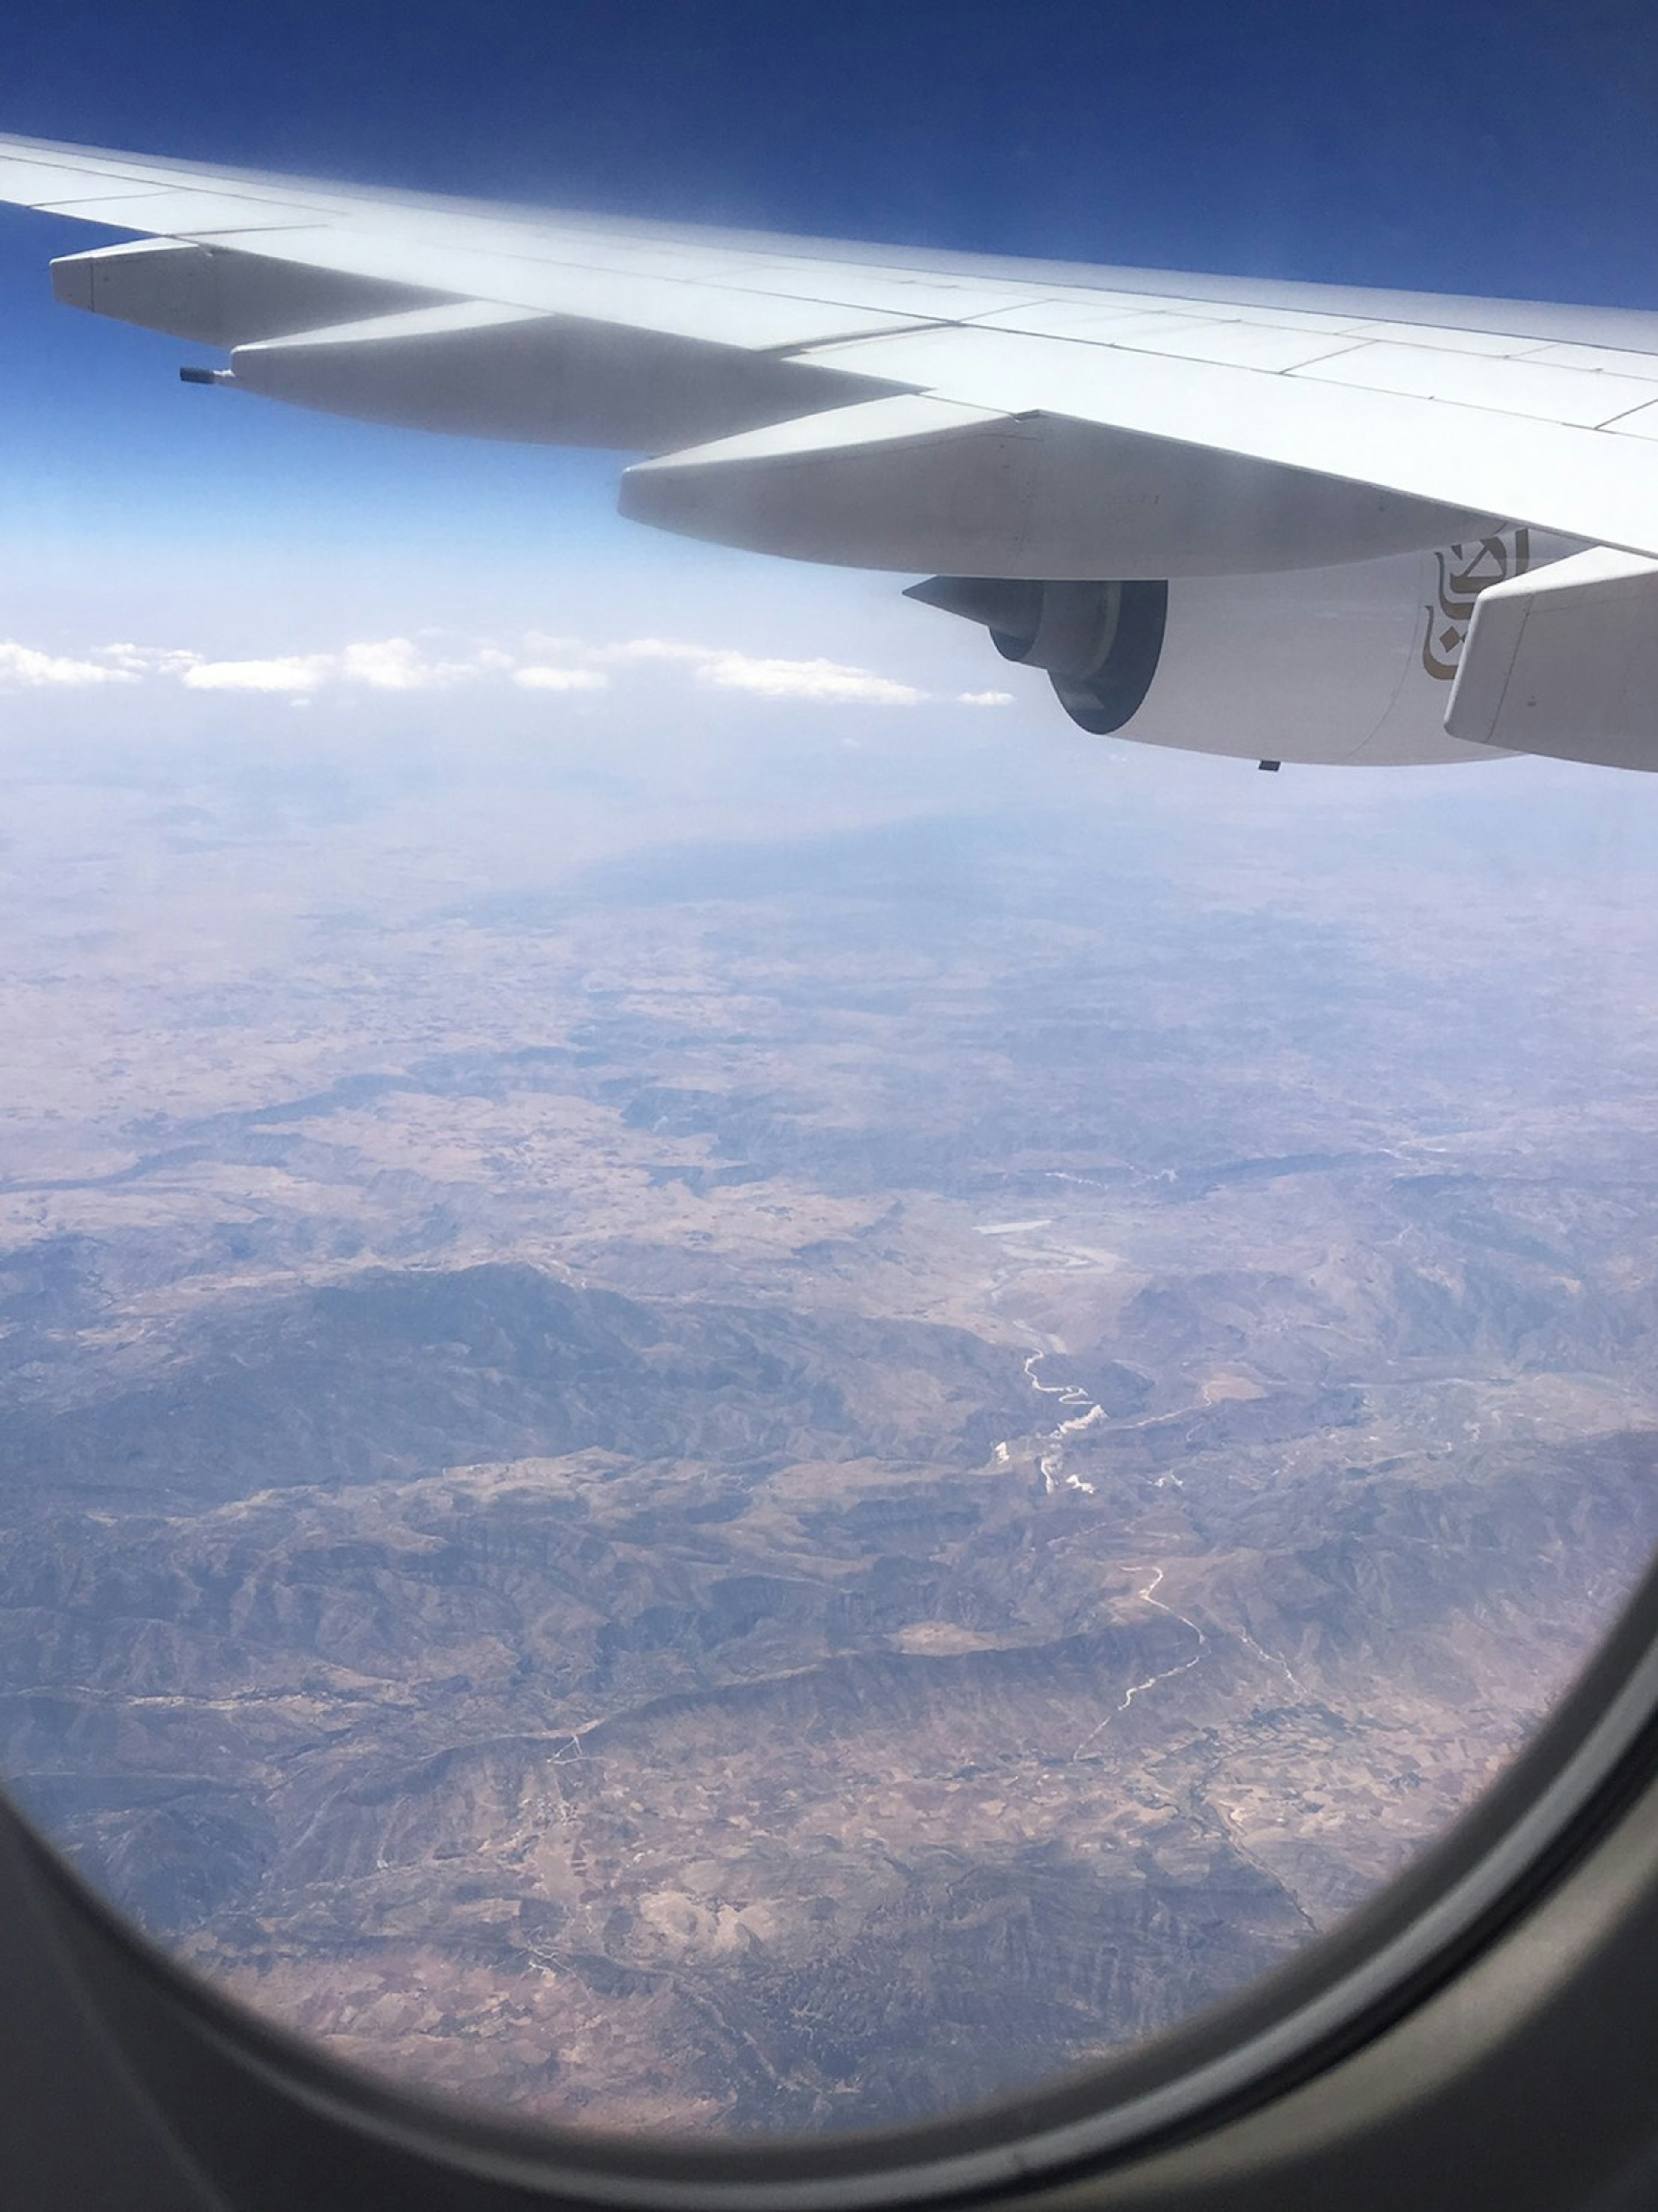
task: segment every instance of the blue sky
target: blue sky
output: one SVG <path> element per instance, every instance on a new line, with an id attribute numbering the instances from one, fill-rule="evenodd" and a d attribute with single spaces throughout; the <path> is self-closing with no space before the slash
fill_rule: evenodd
<path id="1" fill-rule="evenodd" d="M 1551 5 L 1125 7 L 1090 0 L 1010 6 L 847 0 L 809 15 L 758 0 L 639 0 L 629 5 L 501 0 L 117 5 L 70 0 L 9 21 L 0 131 L 415 188 L 982 250 L 1656 306 L 1658 44 L 1644 8 Z M 621 637 L 687 623 L 714 647 L 856 659 L 948 699 L 950 659 L 964 685 L 996 680 L 961 633 L 896 605 L 890 580 L 804 572 L 677 544 L 613 520 L 614 459 L 447 441 L 340 422 L 178 385 L 178 343 L 84 318 L 50 302 L 45 262 L 99 240 L 89 227 L 5 212 L 0 228 L 0 635 L 67 654 L 112 638 L 241 654 L 313 654 L 435 623 L 478 629 L 493 610 L 556 632 L 577 601 L 586 633 Z"/>
<path id="2" fill-rule="evenodd" d="M 1464 0 L 1454 5 L 1114 4 L 1106 0 L 1028 0 L 1018 7 L 938 0 L 843 0 L 820 10 L 788 10 L 768 0 L 358 0 L 343 6 L 269 0 L 255 9 L 155 0 L 142 8 L 68 0 L 9 21 L 0 128 L 426 188 L 1004 251 L 1620 301 L 1644 285 L 1649 303 L 1658 47 L 1646 7 Z"/>

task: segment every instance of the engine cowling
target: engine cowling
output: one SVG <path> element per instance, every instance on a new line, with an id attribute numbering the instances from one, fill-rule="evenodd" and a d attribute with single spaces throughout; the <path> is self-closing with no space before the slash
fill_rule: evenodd
<path id="1" fill-rule="evenodd" d="M 1037 581 L 976 578 L 936 578 L 909 589 L 907 596 L 983 623 L 1004 659 L 1046 669 L 1068 714 L 1092 735 L 1111 734 L 1125 727 L 1142 706 L 1157 669 L 1165 633 L 1169 586 L 1163 580 Z"/>
<path id="2" fill-rule="evenodd" d="M 984 625 L 1004 659 L 1046 670 L 1066 714 L 1089 732 L 1249 759 L 1384 765 L 1492 757 L 1491 747 L 1448 737 L 1444 722 L 1474 608 L 1481 591 L 1576 551 L 1575 542 L 1518 528 L 1432 550 L 1327 568 L 1234 576 L 1084 583 L 940 576 L 910 588 L 909 597 Z"/>

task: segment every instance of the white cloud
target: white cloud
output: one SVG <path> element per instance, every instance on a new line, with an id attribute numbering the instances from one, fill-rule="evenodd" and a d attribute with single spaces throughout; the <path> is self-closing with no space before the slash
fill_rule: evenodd
<path id="1" fill-rule="evenodd" d="M 706 662 L 719 657 L 717 649 L 687 642 L 646 636 L 597 648 L 598 653 L 606 659 L 627 661 L 652 661 L 691 663 Z"/>
<path id="2" fill-rule="evenodd" d="M 309 695 L 334 682 L 361 686 L 375 690 L 406 692 L 446 688 L 513 667 L 512 657 L 486 645 L 462 661 L 428 658 L 408 638 L 351 641 L 338 652 L 222 661 L 209 660 L 187 650 L 123 646 L 101 648 L 103 653 L 131 672 L 176 677 L 189 689 Z"/>
<path id="3" fill-rule="evenodd" d="M 0 641 L 0 684 L 33 688 L 82 686 L 137 681 L 134 672 L 96 662 L 55 656 L 14 641 Z"/>
<path id="4" fill-rule="evenodd" d="M 694 669 L 698 680 L 720 688 L 744 690 L 762 697 L 820 702 L 907 706 L 925 703 L 931 695 L 914 686 L 867 670 L 822 659 L 807 660 L 760 657 L 683 640 L 649 636 L 595 643 L 568 636 L 532 631 L 524 635 L 524 650 L 546 658 L 516 672 L 513 680 L 525 688 L 568 690 L 592 688 L 582 681 L 582 672 L 633 664 L 677 665 Z M 999 704 L 1011 702 L 1011 694 L 965 694 L 963 703 Z"/>
<path id="5" fill-rule="evenodd" d="M 525 634 L 522 642 L 526 653 L 593 665 L 635 662 L 704 662 L 718 657 L 719 649 L 688 641 L 649 637 L 593 643 L 573 637 L 532 631 Z"/>
<path id="6" fill-rule="evenodd" d="M 347 645 L 337 657 L 335 672 L 342 680 L 365 684 L 374 689 L 404 691 L 446 687 L 477 676 L 489 666 L 481 655 L 466 661 L 428 660 L 409 638 L 394 637 L 384 640 L 359 641 Z"/>
<path id="7" fill-rule="evenodd" d="M 309 698 L 337 685 L 410 694 L 482 682 L 508 682 L 522 691 L 556 693 L 592 692 L 610 687 L 613 671 L 652 665 L 690 671 L 700 683 L 774 700 L 885 707 L 923 704 L 935 695 L 872 671 L 829 660 L 761 657 L 687 641 L 649 636 L 596 643 L 530 631 L 514 653 L 489 640 L 454 640 L 444 658 L 440 633 L 420 633 L 434 649 L 405 636 L 355 641 L 335 651 L 216 660 L 194 649 L 117 642 L 96 647 L 88 659 L 62 659 L 18 643 L 0 643 L 0 684 L 88 684 L 161 680 L 180 683 L 185 689 Z M 1011 696 L 999 691 L 958 694 L 957 703 L 980 707 L 1010 703 Z"/>
<path id="8" fill-rule="evenodd" d="M 714 654 L 697 666 L 698 679 L 720 687 L 744 690 L 770 698 L 890 705 L 923 704 L 928 695 L 916 688 L 866 671 L 822 659 L 808 660 L 757 659 L 732 651 Z"/>
<path id="9" fill-rule="evenodd" d="M 996 707 L 1015 703 L 1013 694 L 994 690 L 974 692 L 963 692 L 955 695 L 954 704 L 980 707 Z"/>
<path id="10" fill-rule="evenodd" d="M 515 669 L 511 678 L 514 684 L 526 690 L 562 692 L 602 690 L 609 687 L 610 678 L 603 671 L 587 668 L 566 668 L 531 664 Z"/>
<path id="11" fill-rule="evenodd" d="M 232 690 L 271 694 L 314 691 L 325 682 L 333 665 L 333 656 L 321 654 L 216 662 L 198 660 L 182 668 L 182 683 L 191 690 Z"/>
<path id="12" fill-rule="evenodd" d="M 137 678 L 155 673 L 176 675 L 203 659 L 203 655 L 188 649 L 139 646 L 131 642 L 118 642 L 94 648 L 94 658 L 113 669 Z"/>

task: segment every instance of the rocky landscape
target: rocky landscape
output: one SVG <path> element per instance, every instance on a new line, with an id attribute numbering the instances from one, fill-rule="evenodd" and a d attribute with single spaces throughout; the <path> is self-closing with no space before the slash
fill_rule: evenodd
<path id="1" fill-rule="evenodd" d="M 667 2130 L 810 2130 L 914 2118 L 1080 2063 L 1227 1994 L 1328 1927 L 1467 1805 L 1570 1677 L 1658 1537 L 1658 1212 L 1654 1210 L 1652 924 L 1623 929 L 1508 878 L 1315 875 L 1273 895 L 1242 861 L 1100 869 L 1096 843 L 1045 818 L 653 854 L 535 892 L 434 891 L 389 846 L 386 913 L 319 908 L 313 865 L 283 860 L 252 920 L 210 836 L 173 941 L 135 940 L 114 861 L 99 904 L 47 868 L 15 889 L 35 951 L 15 982 L 0 1291 L 0 1764 L 21 1797 L 143 1924 L 228 1986 L 359 2063 L 556 2118 Z M 125 853 L 177 830 L 112 799 Z"/>

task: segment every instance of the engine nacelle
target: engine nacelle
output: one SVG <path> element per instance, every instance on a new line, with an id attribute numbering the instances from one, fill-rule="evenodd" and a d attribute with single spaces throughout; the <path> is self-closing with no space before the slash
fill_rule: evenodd
<path id="1" fill-rule="evenodd" d="M 908 590 L 907 596 L 983 623 L 1003 658 L 1048 670 L 1058 696 L 1074 720 L 1095 735 L 1110 734 L 1122 728 L 1139 710 L 1157 671 L 1165 631 L 1169 586 L 1160 580 L 1093 583 L 938 577 Z"/>
<path id="2" fill-rule="evenodd" d="M 1045 669 L 1066 713 L 1090 733 L 1260 760 L 1376 765 L 1492 758 L 1491 747 L 1449 738 L 1444 721 L 1475 605 L 1481 591 L 1576 550 L 1576 542 L 1519 528 L 1428 551 L 1316 570 L 1087 584 L 942 576 L 911 588 L 908 596 L 984 625 L 1004 659 Z"/>

